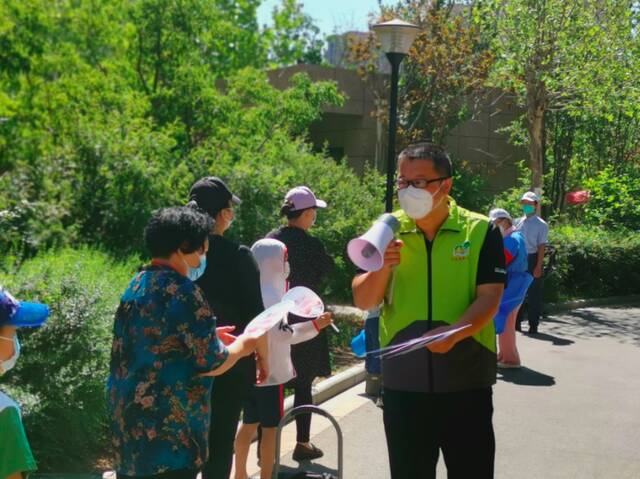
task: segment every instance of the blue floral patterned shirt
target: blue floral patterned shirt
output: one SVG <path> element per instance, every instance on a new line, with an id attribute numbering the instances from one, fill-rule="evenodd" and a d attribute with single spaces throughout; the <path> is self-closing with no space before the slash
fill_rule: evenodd
<path id="1" fill-rule="evenodd" d="M 210 398 L 213 378 L 200 376 L 204 372 L 214 369 L 223 363 L 229 353 L 216 336 L 216 322 L 200 288 L 187 278 L 165 266 L 149 266 L 136 275 L 122 297 L 115 318 L 108 387 L 108 403 L 111 415 L 112 442 L 115 453 L 116 472 L 133 476 L 153 475 L 172 470 L 200 468 L 208 458 L 208 438 L 210 418 Z"/>

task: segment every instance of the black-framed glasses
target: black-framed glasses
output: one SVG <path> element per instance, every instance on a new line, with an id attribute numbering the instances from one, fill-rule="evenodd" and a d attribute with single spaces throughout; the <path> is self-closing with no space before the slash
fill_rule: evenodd
<path id="1" fill-rule="evenodd" d="M 437 182 L 441 182 L 451 177 L 447 176 L 441 177 L 429 180 L 425 179 L 408 180 L 401 178 L 396 179 L 396 186 L 398 190 L 404 189 L 410 186 L 421 189 L 425 189 L 431 184 Z"/>

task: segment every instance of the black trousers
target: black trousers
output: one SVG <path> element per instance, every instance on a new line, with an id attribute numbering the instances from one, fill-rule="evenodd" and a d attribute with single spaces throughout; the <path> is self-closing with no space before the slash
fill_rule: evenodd
<path id="1" fill-rule="evenodd" d="M 385 388 L 383 412 L 392 479 L 435 479 L 439 453 L 441 449 L 447 467 L 449 479 L 492 479 L 494 474 L 495 439 L 492 423 L 493 406 L 491 388 L 479 390 L 440 394 L 433 394 L 392 390 Z"/>
<path id="2" fill-rule="evenodd" d="M 535 277 L 528 290 L 525 302 L 528 320 L 530 329 L 537 330 L 542 313 L 543 303 L 543 289 L 544 285 L 543 278 L 542 275 L 539 279 Z M 537 253 L 528 255 L 528 270 L 532 275 L 536 265 L 538 257 Z M 518 321 L 520 324 L 523 315 L 519 314 Z"/>
<path id="3" fill-rule="evenodd" d="M 312 391 L 312 383 L 307 381 L 302 381 L 297 378 L 293 381 L 294 389 L 294 407 L 313 404 Z M 311 414 L 301 414 L 296 416 L 297 442 L 305 443 L 310 441 Z"/>
<path id="4" fill-rule="evenodd" d="M 209 438 L 209 460 L 204 466 L 202 472 L 203 479 L 228 479 L 231 471 L 234 449 L 234 443 L 243 403 L 248 397 L 255 378 L 255 365 L 245 361 L 239 363 L 226 373 L 215 378 L 211 398 L 211 422 Z"/>
<path id="5" fill-rule="evenodd" d="M 156 475 L 148 476 L 130 476 L 119 474 L 117 474 L 117 479 L 196 479 L 198 471 L 196 470 L 181 469 L 183 470 L 178 470 L 170 471 Z"/>

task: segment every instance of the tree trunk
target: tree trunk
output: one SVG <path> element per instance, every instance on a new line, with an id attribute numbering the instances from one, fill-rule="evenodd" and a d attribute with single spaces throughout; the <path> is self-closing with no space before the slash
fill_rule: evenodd
<path id="1" fill-rule="evenodd" d="M 531 95 L 528 102 L 527 109 L 527 123 L 529 138 L 529 162 L 531 171 L 532 185 L 533 189 L 538 193 L 542 192 L 543 182 L 543 167 L 544 147 L 543 143 L 545 106 L 544 101 L 540 100 L 537 95 Z"/>

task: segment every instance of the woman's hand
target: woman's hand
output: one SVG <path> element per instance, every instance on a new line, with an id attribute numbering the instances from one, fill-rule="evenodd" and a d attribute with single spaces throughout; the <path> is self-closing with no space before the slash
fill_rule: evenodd
<path id="1" fill-rule="evenodd" d="M 230 333 L 237 328 L 234 326 L 222 326 L 216 328 L 216 333 L 220 341 L 226 346 L 231 344 L 238 338 Z"/>

